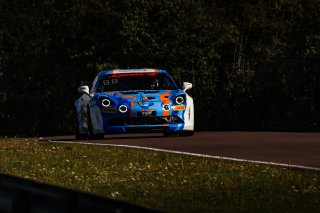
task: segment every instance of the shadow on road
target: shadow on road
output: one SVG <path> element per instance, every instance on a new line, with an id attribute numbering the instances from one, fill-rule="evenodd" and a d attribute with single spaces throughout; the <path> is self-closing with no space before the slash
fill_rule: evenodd
<path id="1" fill-rule="evenodd" d="M 114 135 L 105 135 L 103 139 L 92 139 L 76 140 L 74 136 L 60 136 L 44 137 L 39 140 L 43 140 L 48 141 L 46 140 L 55 141 L 76 141 L 91 142 L 91 141 L 95 142 L 113 140 L 120 140 L 145 139 L 166 138 L 161 134 L 151 134 L 153 135 L 147 134 L 122 134 L 116 135 L 112 134 Z"/>

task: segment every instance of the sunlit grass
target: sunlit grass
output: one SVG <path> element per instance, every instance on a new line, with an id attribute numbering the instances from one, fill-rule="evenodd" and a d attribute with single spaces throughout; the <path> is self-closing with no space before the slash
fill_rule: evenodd
<path id="1" fill-rule="evenodd" d="M 36 141 L 29 139 L 0 139 L 0 173 L 10 174 L 26 178 L 88 192 L 111 198 L 122 200 L 163 211 L 176 212 L 255 212 L 317 212 L 320 208 L 320 173 L 258 164 L 242 163 L 158 152 L 125 148 L 72 144 L 62 144 Z"/>

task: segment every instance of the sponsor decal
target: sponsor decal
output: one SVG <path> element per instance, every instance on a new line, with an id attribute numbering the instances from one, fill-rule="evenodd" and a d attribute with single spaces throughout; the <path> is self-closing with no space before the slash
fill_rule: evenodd
<path id="1" fill-rule="evenodd" d="M 117 109 L 116 111 L 116 108 L 103 108 L 102 111 L 104 113 L 116 113 Z"/>
<path id="2" fill-rule="evenodd" d="M 175 106 L 171 107 L 174 108 L 172 109 L 176 111 L 181 110 L 185 110 L 185 106 L 183 105 L 177 105 L 179 106 Z"/>
<path id="3" fill-rule="evenodd" d="M 144 97 L 142 98 L 141 99 L 141 100 L 146 101 L 150 100 L 149 99 L 148 97 Z"/>
<path id="4" fill-rule="evenodd" d="M 156 72 L 156 70 L 152 69 L 132 69 L 130 70 L 112 70 L 112 74 L 117 74 L 132 73 L 149 73 Z"/>
<path id="5" fill-rule="evenodd" d="M 146 109 L 148 110 L 143 109 L 137 114 L 140 116 L 149 116 L 156 115 L 156 113 L 154 109 Z"/>

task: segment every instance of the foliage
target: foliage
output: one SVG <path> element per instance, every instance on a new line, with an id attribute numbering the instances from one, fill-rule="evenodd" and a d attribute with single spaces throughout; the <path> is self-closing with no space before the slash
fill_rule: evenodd
<path id="1" fill-rule="evenodd" d="M 319 75 L 320 37 L 319 26 L 320 0 L 288 0 L 254 1 L 250 0 L 232 1 L 212 0 L 158 1 L 136 0 L 85 0 L 61 0 L 30 1 L 14 0 L 0 2 L 0 51 L 0 112 L 1 134 L 40 135 L 71 133 L 72 129 L 72 106 L 78 95 L 75 90 L 82 80 L 92 80 L 97 72 L 109 68 L 141 68 L 145 67 L 165 69 L 172 73 L 180 85 L 185 81 L 191 81 L 194 87 L 190 94 L 195 98 L 196 108 L 196 129 L 201 130 L 265 130 L 288 131 L 318 131 L 320 127 L 320 79 Z"/>

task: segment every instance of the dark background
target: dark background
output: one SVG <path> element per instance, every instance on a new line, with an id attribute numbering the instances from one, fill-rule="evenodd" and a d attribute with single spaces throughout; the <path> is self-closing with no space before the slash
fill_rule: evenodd
<path id="1" fill-rule="evenodd" d="M 116 68 L 156 68 L 168 70 L 174 77 L 179 85 L 184 81 L 193 82 L 193 89 L 189 92 L 195 98 L 196 130 L 238 130 L 261 131 L 320 131 L 320 31 L 320 0 L 240 0 L 236 1 L 226 0 L 109 0 L 46 0 L 40 1 L 22 0 L 0 1 L 0 135 L 36 136 L 43 135 L 68 134 L 72 132 L 73 115 L 72 111 L 74 102 L 80 95 L 76 93 L 81 80 L 91 81 L 100 70 Z"/>

